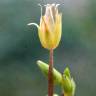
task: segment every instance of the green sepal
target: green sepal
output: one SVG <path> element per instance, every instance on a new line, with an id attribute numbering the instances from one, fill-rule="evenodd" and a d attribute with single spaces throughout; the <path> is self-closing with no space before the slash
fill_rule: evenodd
<path id="1" fill-rule="evenodd" d="M 63 75 L 62 82 L 62 86 L 64 90 L 64 92 L 71 92 L 72 91 L 72 87 L 71 80 L 65 75 Z"/>
<path id="2" fill-rule="evenodd" d="M 71 78 L 70 71 L 68 67 L 65 68 L 67 69 L 65 69 L 63 74 L 64 74 L 70 78 Z"/>
<path id="3" fill-rule="evenodd" d="M 75 94 L 76 86 L 76 84 L 73 78 L 71 79 L 72 89 L 72 96 L 76 95 Z"/>

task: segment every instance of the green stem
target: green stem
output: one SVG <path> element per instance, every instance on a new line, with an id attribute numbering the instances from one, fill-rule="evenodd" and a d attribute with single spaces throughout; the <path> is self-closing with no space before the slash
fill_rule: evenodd
<path id="1" fill-rule="evenodd" d="M 53 49 L 50 49 L 50 54 L 49 61 L 49 65 L 48 78 L 48 96 L 53 96 L 54 85 L 53 78 Z"/>

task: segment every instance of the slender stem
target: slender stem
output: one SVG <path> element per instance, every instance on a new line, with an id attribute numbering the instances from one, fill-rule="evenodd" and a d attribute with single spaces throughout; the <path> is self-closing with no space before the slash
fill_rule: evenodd
<path id="1" fill-rule="evenodd" d="M 50 49 L 50 54 L 49 61 L 49 65 L 48 78 L 48 96 L 53 96 L 54 85 L 53 78 L 53 73 L 52 75 L 53 67 L 53 49 Z"/>

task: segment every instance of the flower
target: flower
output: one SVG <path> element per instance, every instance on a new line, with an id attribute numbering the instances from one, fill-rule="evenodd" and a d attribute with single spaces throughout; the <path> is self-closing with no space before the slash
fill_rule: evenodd
<path id="1" fill-rule="evenodd" d="M 51 49 L 55 49 L 59 44 L 61 38 L 62 28 L 62 14 L 58 12 L 58 5 L 60 4 L 49 4 L 45 5 L 45 12 L 44 16 L 41 15 L 40 21 L 40 25 L 39 25 L 35 23 L 30 23 L 27 25 L 32 25 L 32 24 L 37 26 L 38 28 L 38 33 L 41 44 L 43 47 L 50 50 Z M 41 9 L 41 13 L 42 15 L 42 11 Z M 42 7 L 41 8 L 42 10 Z"/>

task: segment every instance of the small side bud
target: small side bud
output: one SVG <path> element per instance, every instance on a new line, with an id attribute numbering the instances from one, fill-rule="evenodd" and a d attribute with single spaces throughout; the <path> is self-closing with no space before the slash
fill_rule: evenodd
<path id="1" fill-rule="evenodd" d="M 62 78 L 62 87 L 64 91 L 64 96 L 74 96 L 75 92 L 76 85 L 74 80 L 73 79 L 72 77 L 71 79 L 70 71 L 68 67 L 64 70 L 64 72 Z"/>

